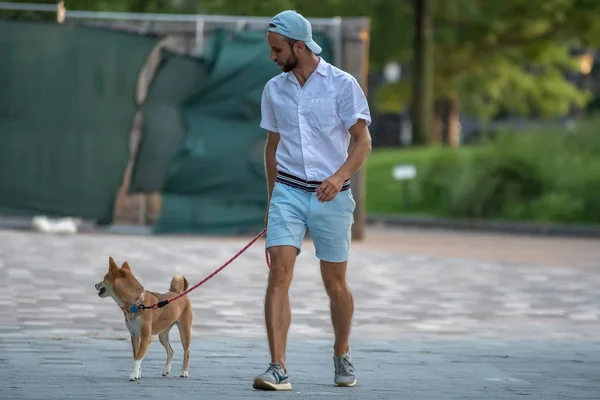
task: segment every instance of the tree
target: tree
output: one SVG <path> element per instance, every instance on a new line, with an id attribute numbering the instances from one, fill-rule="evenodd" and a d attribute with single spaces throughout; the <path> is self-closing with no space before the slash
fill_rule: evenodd
<path id="1" fill-rule="evenodd" d="M 434 43 L 433 101 L 425 100 L 428 104 L 434 103 L 437 119 L 443 121 L 442 126 L 453 126 L 460 109 L 477 118 L 490 119 L 500 111 L 549 118 L 563 114 L 573 107 L 583 107 L 590 96 L 567 77 L 577 72 L 578 63 L 571 49 L 597 45 L 600 40 L 600 26 L 594 18 L 600 14 L 600 0 L 435 0 L 436 6 L 433 11 Z M 284 9 L 296 9 L 307 17 L 356 16 L 368 16 L 372 18 L 370 48 L 371 71 L 381 70 L 387 61 L 397 61 L 409 66 L 413 59 L 414 8 L 412 0 L 273 0 L 251 1 L 228 0 L 66 0 L 66 8 L 115 11 L 197 13 L 270 16 Z M 397 111 L 404 105 L 410 104 L 412 97 L 411 80 L 405 80 L 380 90 L 377 108 Z M 443 139 L 439 129 L 429 129 L 437 134 L 429 135 L 435 142 Z M 447 132 L 448 141 L 456 143 L 456 131 Z"/>
<path id="2" fill-rule="evenodd" d="M 489 119 L 501 109 L 521 115 L 536 115 L 542 118 L 549 118 L 564 114 L 573 106 L 582 107 L 590 96 L 566 78 L 578 67 L 576 59 L 571 52 L 574 47 L 595 45 L 599 39 L 599 28 L 593 19 L 600 9 L 600 2 L 592 0 L 510 0 L 496 1 L 474 0 L 438 0 L 434 14 L 435 38 L 435 79 L 434 88 L 436 104 L 446 104 L 446 121 L 455 119 L 460 107 L 475 117 Z M 407 102 L 410 97 L 410 86 L 404 82 L 383 90 L 381 94 L 384 100 L 398 104 Z M 398 54 L 398 59 L 405 62 L 410 60 L 410 52 L 403 51 Z M 406 22 L 411 20 L 412 9 L 404 6 L 403 11 Z M 403 39 L 408 49 L 410 39 L 404 35 Z M 450 140 L 455 136 L 455 132 L 449 132 Z"/>
<path id="3" fill-rule="evenodd" d="M 201 2 L 202 12 L 208 14 L 234 15 L 243 16 L 265 16 L 274 15 L 282 10 L 293 8 L 294 4 L 293 0 L 278 0 L 256 1 L 224 0 L 202 0 Z"/>
<path id="4" fill-rule="evenodd" d="M 124 12 L 141 12 L 162 13 L 169 12 L 186 13 L 197 12 L 197 1 L 173 0 L 63 0 L 66 10 L 99 11 Z M 55 16 L 50 13 L 41 13 L 17 11 L 13 11 L 4 13 L 8 19 L 18 19 L 56 20 Z M 35 4 L 46 4 L 57 5 L 58 0 L 36 0 Z M 8 2 L 17 3 L 23 2 L 14 0 Z"/>
<path id="5" fill-rule="evenodd" d="M 433 14 L 432 9 L 434 0 L 412 0 L 413 4 L 414 24 L 413 47 L 413 65 L 412 84 L 413 92 L 412 99 L 413 143 L 420 145 L 427 143 L 427 134 L 430 130 L 430 126 L 432 121 L 433 89 L 433 36 L 432 18 Z"/>

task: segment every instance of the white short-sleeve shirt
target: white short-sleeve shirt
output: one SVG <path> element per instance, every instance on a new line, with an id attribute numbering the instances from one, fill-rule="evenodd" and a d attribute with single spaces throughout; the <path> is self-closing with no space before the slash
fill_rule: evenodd
<path id="1" fill-rule="evenodd" d="M 276 155 L 277 166 L 278 170 L 308 181 L 322 181 L 331 176 L 343 165 L 347 158 L 350 139 L 349 128 L 362 118 L 370 126 L 371 118 L 367 99 L 357 81 L 352 75 L 335 67 L 321 58 L 316 69 L 301 88 L 294 74 L 290 72 L 277 75 L 268 82 L 263 91 L 261 105 L 261 128 L 280 134 L 280 139 Z"/>

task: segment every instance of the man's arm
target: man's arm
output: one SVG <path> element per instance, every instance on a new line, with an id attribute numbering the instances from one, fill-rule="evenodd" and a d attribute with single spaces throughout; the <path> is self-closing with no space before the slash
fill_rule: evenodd
<path id="1" fill-rule="evenodd" d="M 340 95 L 339 116 L 342 122 L 354 141 L 354 147 L 349 151 L 348 157 L 344 163 L 335 174 L 324 181 L 317 191 L 317 198 L 321 201 L 325 202 L 333 200 L 341 190 L 343 183 L 354 175 L 362 166 L 371 152 L 371 137 L 368 127 L 371 121 L 370 112 L 366 97 L 355 78 L 351 78 L 346 83 Z"/>
<path id="2" fill-rule="evenodd" d="M 350 129 L 349 132 L 354 141 L 354 145 L 350 151 L 346 161 L 335 174 L 343 182 L 352 177 L 363 165 L 372 151 L 372 142 L 370 133 L 366 121 L 360 118 Z"/>
<path id="3" fill-rule="evenodd" d="M 270 201 L 274 187 L 277 175 L 277 171 L 276 152 L 280 137 L 278 133 L 275 133 L 269 130 L 265 147 L 265 168 L 267 181 L 268 193 L 268 201 Z"/>
<path id="4" fill-rule="evenodd" d="M 349 132 L 354 141 L 354 145 L 350 151 L 348 157 L 344 163 L 335 174 L 324 181 L 317 191 L 317 197 L 320 201 L 327 202 L 333 200 L 341 190 L 344 182 L 352 177 L 363 165 L 371 152 L 372 146 L 371 136 L 365 119 L 360 119 L 350 128 Z"/>
<path id="5" fill-rule="evenodd" d="M 277 127 L 277 122 L 272 103 L 271 103 L 267 84 L 263 91 L 261 101 L 261 121 L 260 126 L 268 131 L 267 139 L 265 147 L 265 168 L 267 181 L 268 197 L 268 201 L 270 202 L 277 174 L 276 152 L 280 137 Z"/>

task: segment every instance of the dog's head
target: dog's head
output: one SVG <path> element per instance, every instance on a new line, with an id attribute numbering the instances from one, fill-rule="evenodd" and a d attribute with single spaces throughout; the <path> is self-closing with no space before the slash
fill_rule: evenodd
<path id="1" fill-rule="evenodd" d="M 136 284 L 139 285 L 137 281 L 133 276 L 130 268 L 126 260 L 120 268 L 111 256 L 109 259 L 109 268 L 102 281 L 98 282 L 95 287 L 98 292 L 98 296 L 102 298 L 109 297 L 119 296 L 135 289 Z"/>

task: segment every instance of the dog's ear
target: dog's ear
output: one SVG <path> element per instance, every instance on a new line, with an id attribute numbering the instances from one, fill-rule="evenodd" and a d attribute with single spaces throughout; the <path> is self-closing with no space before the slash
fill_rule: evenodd
<path id="1" fill-rule="evenodd" d="M 121 268 L 130 272 L 131 272 L 131 269 L 127 261 L 126 261 L 122 264 Z"/>
<path id="2" fill-rule="evenodd" d="M 118 266 L 112 257 L 109 257 L 109 272 L 114 275 L 114 274 L 118 272 L 119 267 Z"/>

